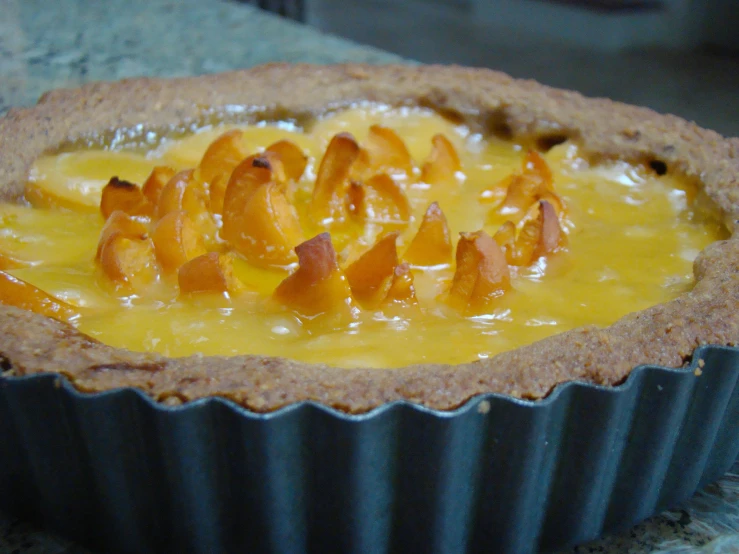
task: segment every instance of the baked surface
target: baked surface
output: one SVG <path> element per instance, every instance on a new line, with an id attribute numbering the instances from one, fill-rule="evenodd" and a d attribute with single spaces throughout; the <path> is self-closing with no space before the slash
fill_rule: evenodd
<path id="1" fill-rule="evenodd" d="M 453 67 L 268 65 L 249 70 L 187 79 L 138 79 L 47 93 L 34 108 L 10 111 L 0 122 L 0 181 L 5 199 L 20 199 L 29 167 L 40 154 L 74 143 L 110 138 L 117 129 L 135 129 L 137 133 L 200 125 L 210 120 L 247 121 L 262 118 L 302 117 L 362 101 L 428 106 L 464 121 L 481 132 L 538 140 L 544 144 L 574 139 L 593 155 L 664 163 L 668 170 L 694 179 L 723 212 L 731 232 L 739 219 L 739 139 L 727 139 L 676 117 L 600 99 L 587 99 L 576 93 L 554 89 L 487 70 Z M 558 383 L 574 380 L 609 385 L 621 382 L 633 367 L 646 363 L 680 367 L 698 344 L 739 344 L 739 241 L 733 238 L 713 244 L 695 260 L 696 288 L 675 300 L 626 317 L 607 328 L 582 327 L 485 360 L 455 366 L 429 365 L 383 370 L 369 368 L 343 369 L 260 356 L 170 358 L 112 348 L 86 337 L 67 325 L 12 307 L 0 306 L 0 352 L 15 375 L 51 371 L 66 374 L 81 391 L 100 391 L 123 386 L 135 386 L 160 401 L 176 403 L 211 395 L 223 396 L 256 411 L 270 411 L 295 401 L 312 400 L 350 412 L 363 412 L 389 401 L 404 399 L 442 410 L 456 407 L 478 393 L 497 392 L 523 398 L 542 398 Z"/>

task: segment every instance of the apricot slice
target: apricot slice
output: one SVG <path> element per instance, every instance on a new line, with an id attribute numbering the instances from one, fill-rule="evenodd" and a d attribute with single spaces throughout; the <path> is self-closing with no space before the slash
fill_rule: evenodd
<path id="1" fill-rule="evenodd" d="M 349 187 L 348 200 L 350 212 L 367 221 L 383 223 L 407 223 L 411 215 L 411 208 L 407 197 L 400 185 L 386 174 L 380 173 L 370 178 L 362 185 L 352 182 Z M 355 190 L 357 186 L 361 189 L 361 193 Z"/>
<path id="2" fill-rule="evenodd" d="M 403 257 L 406 261 L 415 266 L 431 266 L 450 263 L 453 249 L 446 217 L 437 202 L 433 202 L 426 211 L 418 231 L 409 245 Z"/>
<path id="3" fill-rule="evenodd" d="M 3 271 L 0 271 L 0 303 L 35 312 L 41 315 L 62 321 L 68 322 L 81 314 L 73 306 L 50 295 L 36 287 Z"/>
<path id="4" fill-rule="evenodd" d="M 186 170 L 175 174 L 167 183 L 161 192 L 156 212 L 157 219 L 161 219 L 169 213 L 177 211 L 185 211 L 202 234 L 209 236 L 215 232 L 215 226 L 209 208 L 208 198 L 204 190 L 200 187 L 200 183 L 195 180 L 193 170 Z"/>
<path id="5" fill-rule="evenodd" d="M 558 217 L 554 208 L 549 202 L 540 201 L 525 219 L 516 241 L 511 264 L 520 266 L 529 264 L 542 256 L 555 251 L 561 244 L 563 237 Z"/>
<path id="6" fill-rule="evenodd" d="M 431 153 L 422 167 L 421 181 L 430 184 L 435 184 L 451 182 L 455 180 L 455 174 L 462 169 L 459 157 L 453 145 L 443 134 L 437 134 L 432 139 L 432 148 Z"/>
<path id="7" fill-rule="evenodd" d="M 506 196 L 498 209 L 499 213 L 507 215 L 523 214 L 529 208 L 545 195 L 556 197 L 553 187 L 552 174 L 545 160 L 536 151 L 529 151 L 523 162 L 522 171 L 509 177 Z M 556 205 L 562 206 L 561 200 L 557 197 Z"/>
<path id="8" fill-rule="evenodd" d="M 392 170 L 398 170 L 407 174 L 411 174 L 413 169 L 413 163 L 409 152 L 404 142 L 396 132 L 387 127 L 375 124 L 370 127 L 365 147 L 369 156 L 369 162 L 373 170 L 383 169 Z"/>
<path id="9" fill-rule="evenodd" d="M 180 267 L 178 273 L 178 279 L 180 294 L 213 293 L 220 294 L 237 292 L 242 286 L 233 273 L 233 261 L 228 255 L 210 252 L 191 259 Z"/>
<path id="10" fill-rule="evenodd" d="M 513 255 L 516 238 L 516 229 L 515 225 L 512 221 L 508 220 L 502 224 L 493 237 L 493 238 L 503 251 L 509 264 L 513 264 Z"/>
<path id="11" fill-rule="evenodd" d="M 103 216 L 106 220 L 114 211 L 120 211 L 133 216 L 152 216 L 154 207 L 143 193 L 141 188 L 137 185 L 114 176 L 103 189 L 100 204 L 100 209 Z"/>
<path id="12" fill-rule="evenodd" d="M 169 271 L 176 270 L 191 259 L 206 253 L 206 249 L 202 237 L 185 211 L 176 211 L 169 213 L 157 222 L 152 234 L 152 238 L 157 258 L 164 270 Z"/>
<path id="13" fill-rule="evenodd" d="M 158 166 L 154 168 L 142 187 L 142 191 L 145 196 L 153 206 L 158 206 L 160 196 L 162 190 L 169 181 L 174 176 L 176 172 L 173 168 L 165 166 Z"/>
<path id="14" fill-rule="evenodd" d="M 247 158 L 234 169 L 228 182 L 222 205 L 224 221 L 224 226 L 228 226 L 225 220 L 238 216 L 243 210 L 246 203 L 257 189 L 268 182 L 273 181 L 281 185 L 281 190 L 285 190 L 284 185 L 287 181 L 286 170 L 278 155 L 272 152 L 266 152 L 260 155 L 254 155 Z"/>
<path id="15" fill-rule="evenodd" d="M 487 234 L 483 230 L 472 233 L 461 233 L 456 252 L 456 269 L 449 295 L 451 303 L 460 309 L 469 310 L 476 312 L 486 309 L 495 298 L 503 294 L 510 286 L 510 271 L 503 252 L 496 242 Z"/>
<path id="16" fill-rule="evenodd" d="M 495 206 L 499 206 L 506 198 L 509 189 L 514 180 L 516 175 L 514 174 L 505 178 L 493 186 L 482 191 L 479 196 L 480 203 L 492 204 Z"/>
<path id="17" fill-rule="evenodd" d="M 125 288 L 135 290 L 152 282 L 156 279 L 157 275 L 156 261 L 152 239 L 144 239 L 130 238 L 119 232 L 112 232 L 102 240 L 99 250 L 99 264 L 107 278 L 111 280 L 117 288 Z"/>
<path id="18" fill-rule="evenodd" d="M 108 218 L 101 231 L 95 259 L 99 261 L 102 248 L 111 235 L 118 234 L 128 238 L 138 240 L 144 240 L 148 238 L 148 230 L 145 224 L 133 217 L 121 211 L 114 211 Z"/>
<path id="19" fill-rule="evenodd" d="M 350 315 L 353 309 L 350 289 L 347 278 L 338 266 L 336 254 L 329 233 L 323 233 L 294 247 L 300 264 L 298 268 L 278 285 L 273 294 L 275 300 L 304 317 L 311 318 L 324 314 L 334 313 L 342 315 Z"/>
<path id="20" fill-rule="evenodd" d="M 417 299 L 415 290 L 413 273 L 408 263 L 401 263 L 394 268 L 392 281 L 386 295 L 386 301 L 409 305 L 413 305 L 417 304 Z"/>
<path id="21" fill-rule="evenodd" d="M 355 217 L 364 217 L 364 201 L 366 190 L 363 184 L 357 181 L 350 181 L 347 191 L 346 200 L 346 208 L 349 214 Z"/>
<path id="22" fill-rule="evenodd" d="M 243 209 L 239 212 L 230 210 L 234 204 L 229 204 L 229 208 L 224 215 L 224 223 L 221 234 L 240 253 L 251 263 L 260 267 L 285 266 L 295 261 L 295 255 L 292 249 L 302 241 L 302 231 L 296 210 L 288 201 L 285 195 L 274 182 L 269 182 L 252 193 L 243 204 Z"/>
<path id="23" fill-rule="evenodd" d="M 529 173 L 538 176 L 541 180 L 544 189 L 553 193 L 553 176 L 550 168 L 545 159 L 535 150 L 529 150 L 526 157 L 523 162 L 523 167 L 524 173 Z"/>
<path id="24" fill-rule="evenodd" d="M 348 133 L 339 133 L 333 137 L 321 161 L 317 175 L 311 203 L 311 209 L 315 218 L 321 223 L 327 224 L 343 220 L 343 214 L 344 210 L 343 201 L 352 165 L 359 155 L 360 148 L 353 136 Z"/>
<path id="25" fill-rule="evenodd" d="M 371 308 L 377 306 L 384 300 L 392 283 L 395 269 L 398 264 L 398 257 L 396 245 L 398 233 L 390 233 L 378 239 L 374 245 L 346 268 L 345 272 L 352 294 L 364 307 Z"/>
<path id="26" fill-rule="evenodd" d="M 210 144 L 203 156 L 197 169 L 196 178 L 209 184 L 210 195 L 214 213 L 220 213 L 222 206 L 222 201 L 227 183 L 232 172 L 241 161 L 249 155 L 243 142 L 243 132 L 236 129 L 223 133 Z"/>
<path id="27" fill-rule="evenodd" d="M 282 139 L 267 147 L 265 153 L 274 153 L 282 163 L 286 177 L 291 180 L 296 182 L 300 180 L 307 166 L 308 158 L 304 152 L 294 143 L 286 139 Z"/>

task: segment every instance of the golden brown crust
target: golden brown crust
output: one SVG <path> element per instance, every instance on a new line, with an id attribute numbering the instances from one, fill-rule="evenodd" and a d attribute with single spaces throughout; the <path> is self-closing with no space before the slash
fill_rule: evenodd
<path id="1" fill-rule="evenodd" d="M 594 154 L 633 160 L 658 160 L 672 170 L 696 179 L 733 224 L 739 219 L 739 139 L 728 139 L 678 118 L 601 99 L 587 99 L 576 93 L 553 89 L 488 70 L 453 67 L 268 65 L 249 70 L 189 79 L 138 79 L 114 83 L 95 83 L 76 90 L 54 91 L 44 96 L 35 108 L 10 111 L 0 122 L 0 182 L 7 198 L 19 198 L 31 162 L 45 151 L 121 129 L 155 130 L 201 123 L 212 117 L 245 120 L 250 116 L 240 106 L 257 106 L 257 113 L 310 114 L 360 101 L 426 105 L 461 118 L 490 134 L 537 137 L 543 142 L 574 138 Z M 697 287 L 673 301 L 626 317 L 605 329 L 586 326 L 486 360 L 457 366 L 427 365 L 386 370 L 334 368 L 260 356 L 167 358 L 112 348 L 82 335 L 68 326 L 16 308 L 0 307 L 0 351 L 19 375 L 52 370 L 66 374 L 81 391 L 99 391 L 122 386 L 136 386 L 158 400 L 186 400 L 213 395 L 228 397 L 255 411 L 269 411 L 300 400 L 312 400 L 351 412 L 362 412 L 389 401 L 404 399 L 440 409 L 457 407 L 473 395 L 492 391 L 527 398 L 542 398 L 558 383 L 575 380 L 604 384 L 617 384 L 637 365 L 650 363 L 679 367 L 698 344 L 739 344 L 739 242 L 733 238 L 710 246 L 695 262 Z"/>

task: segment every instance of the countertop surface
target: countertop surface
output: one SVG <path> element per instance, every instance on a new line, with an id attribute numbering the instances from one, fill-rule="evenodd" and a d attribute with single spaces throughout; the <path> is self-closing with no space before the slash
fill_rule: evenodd
<path id="1" fill-rule="evenodd" d="M 179 76 L 218 72 L 275 61 L 326 63 L 345 62 L 387 63 L 404 61 L 398 56 L 321 33 L 308 27 L 273 16 L 244 5 L 216 0 L 109 0 L 105 2 L 78 0 L 61 0 L 51 3 L 34 0 L 0 0 L 0 115 L 12 107 L 32 105 L 46 90 L 62 87 L 74 87 L 86 82 L 140 76 Z M 739 462 L 725 478 L 701 492 L 683 506 L 642 523 L 629 531 L 568 551 L 572 554 L 677 553 L 725 554 L 739 552 Z M 89 551 L 30 524 L 0 514 L 0 554 L 83 554 Z"/>

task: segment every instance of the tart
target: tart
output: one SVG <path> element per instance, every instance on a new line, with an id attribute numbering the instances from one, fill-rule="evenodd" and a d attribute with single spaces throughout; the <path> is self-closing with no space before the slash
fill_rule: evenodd
<path id="1" fill-rule="evenodd" d="M 240 72 L 189 79 L 162 80 L 146 79 L 90 85 L 79 90 L 50 92 L 32 109 L 11 111 L 0 123 L 0 176 L 7 201 L 22 201 L 30 170 L 44 154 L 106 144 L 157 141 L 160 134 L 174 134 L 222 123 L 288 122 L 305 129 L 331 112 L 381 105 L 391 110 L 433 112 L 451 125 L 461 125 L 478 137 L 514 142 L 530 153 L 520 171 L 509 175 L 507 186 L 488 189 L 503 208 L 516 209 L 514 180 L 539 163 L 542 155 L 573 144 L 579 157 L 594 166 L 626 163 L 657 175 L 674 176 L 697 191 L 696 198 L 720 216 L 729 236 L 739 218 L 739 143 L 671 116 L 515 80 L 493 71 L 445 67 L 290 66 L 273 65 Z M 495 392 L 527 399 L 544 398 L 558 383 L 581 381 L 604 385 L 620 384 L 634 367 L 647 363 L 680 368 L 700 344 L 735 345 L 739 336 L 739 247 L 732 237 L 712 242 L 694 259 L 695 285 L 670 300 L 625 316 L 607 327 L 584 326 L 474 362 L 449 364 L 423 363 L 401 367 L 345 367 L 263 355 L 169 357 L 113 347 L 93 339 L 62 320 L 75 317 L 68 307 L 44 296 L 38 313 L 7 305 L 0 309 L 0 351 L 13 375 L 53 371 L 65 375 L 81 391 L 94 392 L 123 387 L 135 387 L 160 402 L 179 403 L 210 396 L 224 397 L 254 411 L 269 412 L 291 403 L 309 400 L 356 414 L 395 400 L 407 400 L 443 411 L 458 407 L 477 394 Z M 416 304 L 408 286 L 408 266 L 433 266 L 435 253 L 450 256 L 451 239 L 434 252 L 427 246 L 443 212 L 433 202 L 415 216 L 414 231 L 404 250 L 408 265 L 393 261 L 386 279 L 366 279 L 399 238 L 391 232 L 366 243 L 367 252 L 348 254 L 342 268 L 327 234 L 301 238 L 301 226 L 284 223 L 289 219 L 288 189 L 262 187 L 229 216 L 228 207 L 238 205 L 226 185 L 218 196 L 212 182 L 207 192 L 210 209 L 223 216 L 220 232 L 239 254 L 270 266 L 299 264 L 274 290 L 271 298 L 309 320 L 347 301 L 373 306 L 390 298 L 408 308 Z M 225 257 L 183 237 L 183 227 L 210 222 L 177 219 L 181 210 L 157 207 L 156 226 L 146 230 L 154 240 L 124 259 L 118 255 L 132 239 L 119 231 L 146 213 L 146 184 L 110 178 L 100 207 L 110 226 L 102 231 L 97 256 L 110 281 L 128 286 L 133 279 L 126 268 L 147 257 L 178 272 L 180 293 L 198 294 L 209 288 L 233 294 L 242 284 L 230 275 Z M 503 225 L 499 241 L 476 228 L 466 229 L 455 243 L 456 269 L 446 292 L 450 309 L 484 315 L 511 284 L 506 264 L 525 266 L 533 259 L 566 250 L 566 205 L 554 189 L 537 195 L 533 213 L 506 243 Z M 331 143 L 317 168 L 312 202 L 328 224 L 364 201 L 358 190 L 393 190 L 394 179 L 357 189 L 355 201 L 336 200 L 327 175 L 349 169 L 347 164 L 327 162 Z M 416 159 L 421 183 L 454 180 L 458 169 L 453 146 L 443 137 L 434 140 L 425 164 Z M 261 247 L 239 237 L 253 237 L 265 230 L 241 232 L 271 210 L 288 214 Z M 353 165 L 361 156 L 361 142 L 341 133 L 333 136 L 335 159 L 350 155 Z M 516 262 L 525 228 L 554 239 L 532 241 L 533 252 L 524 263 Z M 324 270 L 336 283 L 312 296 L 302 294 L 316 285 L 305 275 Z M 241 172 L 245 179 L 259 169 L 275 172 L 268 156 L 261 153 Z M 188 176 L 178 172 L 160 180 L 173 191 L 184 191 Z M 252 153 L 240 151 L 228 179 L 238 178 L 236 166 Z M 176 234 L 181 250 L 160 246 Z M 378 140 L 393 143 L 394 135 L 381 129 Z M 393 208 L 403 213 L 404 201 L 393 201 Z M 316 307 L 316 301 L 328 298 L 330 307 Z M 174 204 L 179 209 L 185 202 L 180 194 Z M 246 202 L 262 202 L 250 212 Z M 208 172 L 202 161 L 195 171 Z"/>

